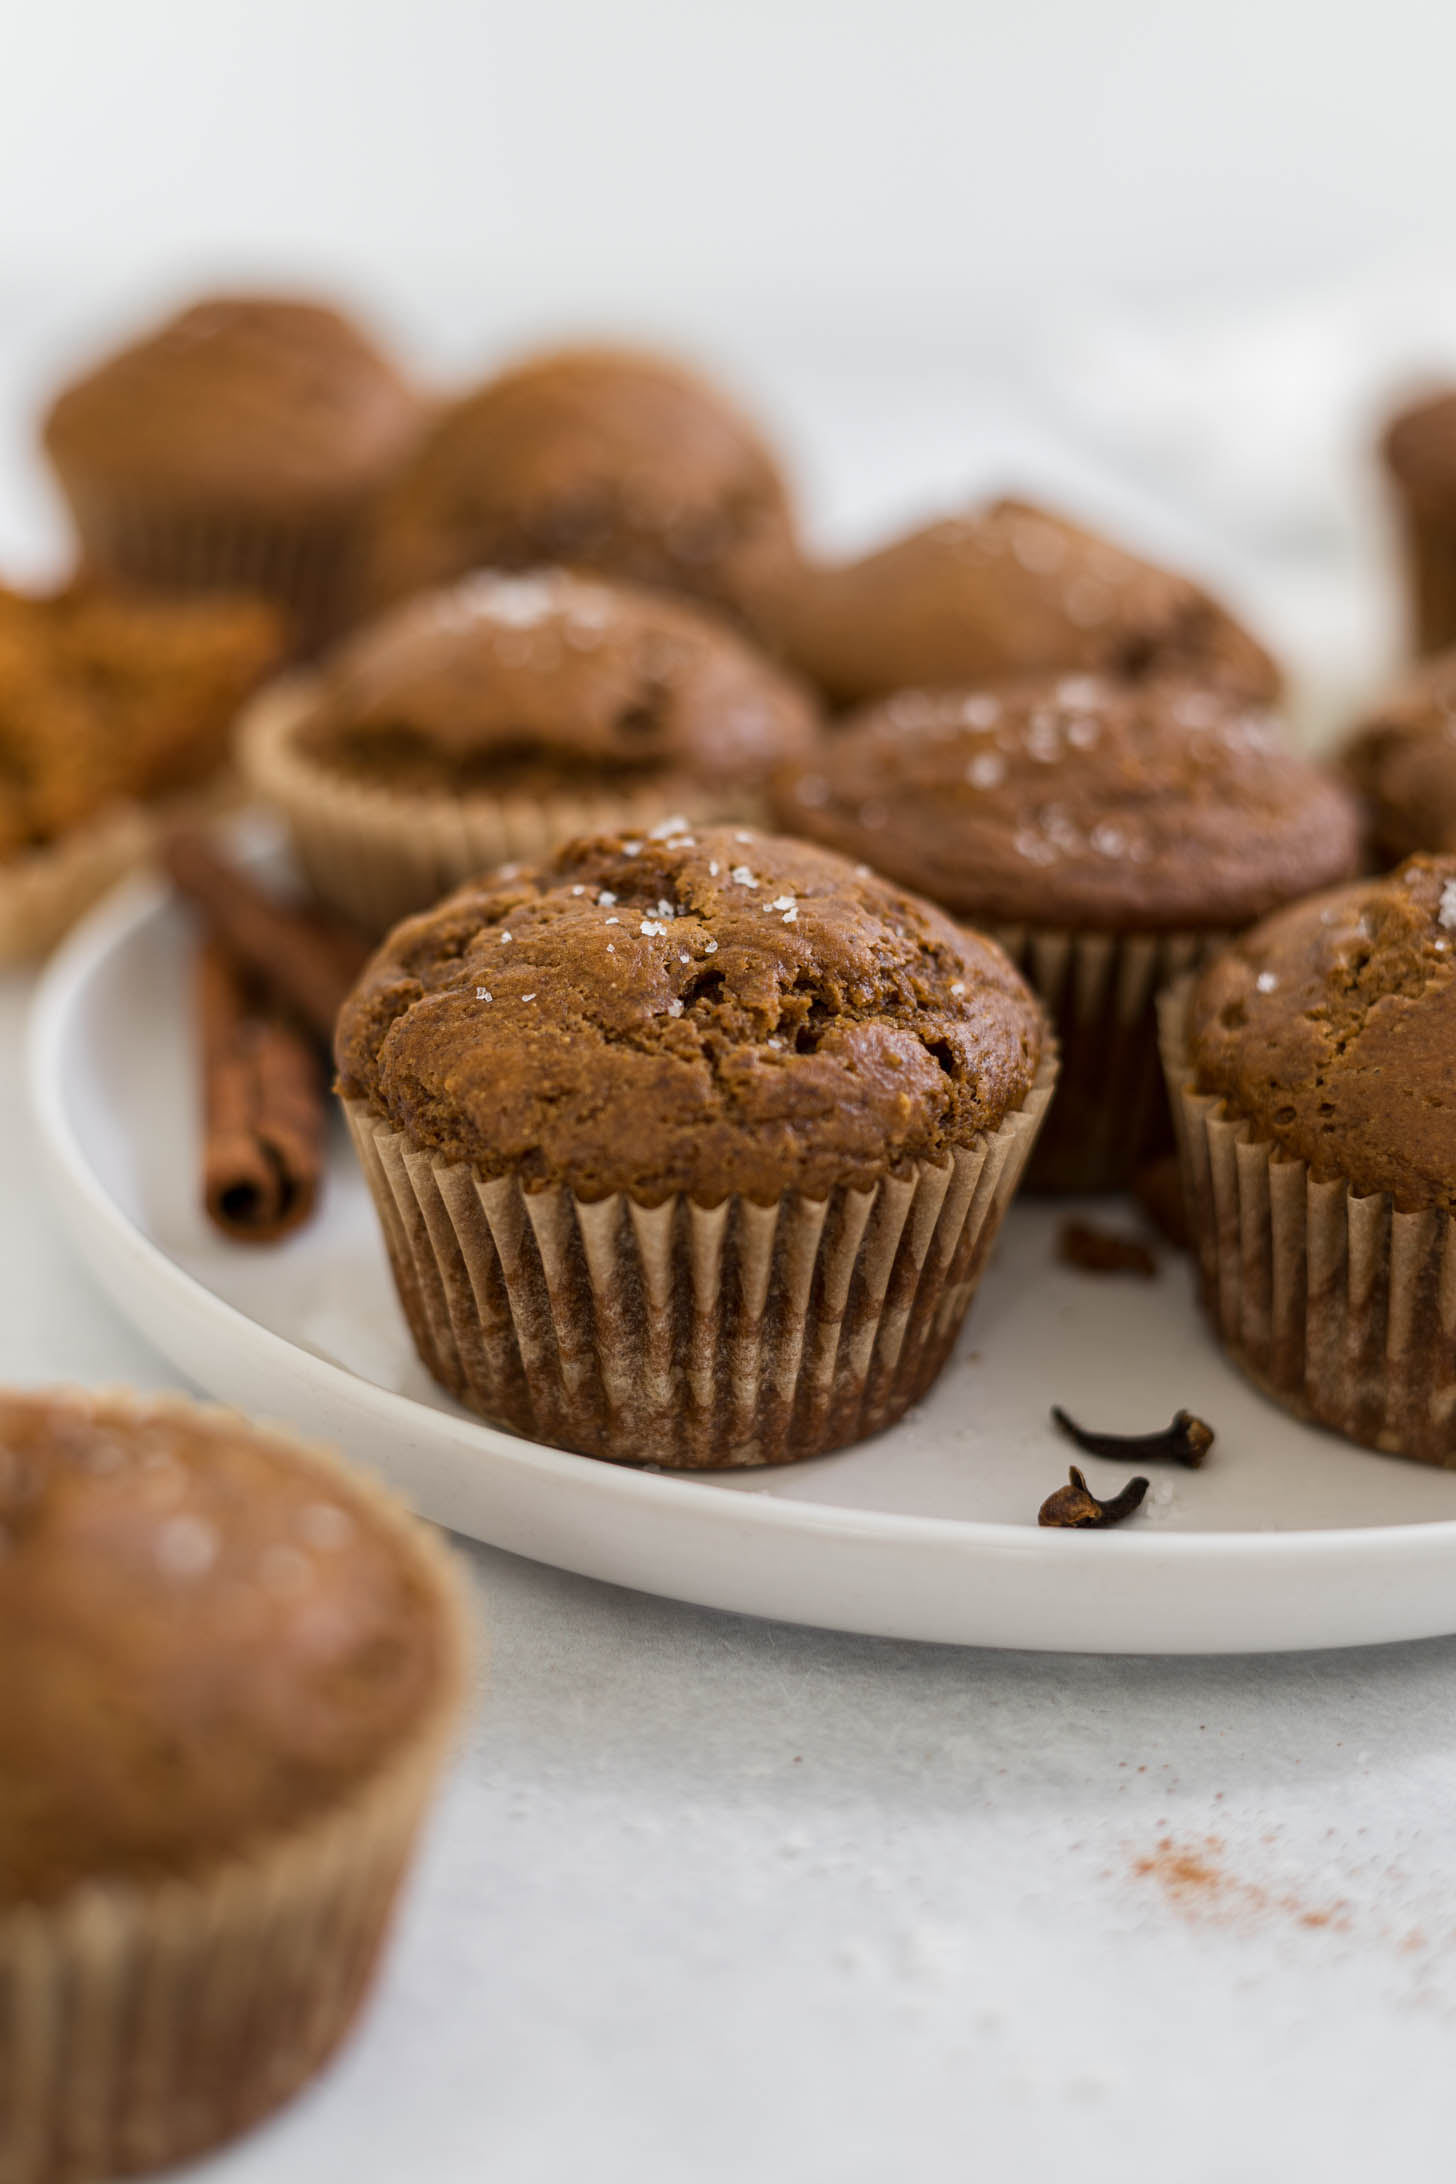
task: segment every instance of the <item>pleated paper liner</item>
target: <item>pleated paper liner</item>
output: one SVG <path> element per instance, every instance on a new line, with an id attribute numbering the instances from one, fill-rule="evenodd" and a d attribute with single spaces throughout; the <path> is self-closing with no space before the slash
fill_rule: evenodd
<path id="1" fill-rule="evenodd" d="M 1224 945 L 1227 935 L 1207 932 L 1113 933 L 985 924 L 978 928 L 997 940 L 1042 1000 L 1052 1022 L 1061 1054 L 1061 1083 L 1027 1171 L 1026 1188 L 1032 1192 L 1093 1193 L 1127 1189 L 1139 1168 L 1173 1146 L 1173 1130 L 1159 1057 L 1156 1006 L 1158 992 L 1172 979 L 1201 963 Z"/>
<path id="2" fill-rule="evenodd" d="M 615 1460 L 689 1469 L 784 1463 L 846 1445 L 888 1427 L 929 1388 L 946 1361 L 1035 1138 L 1057 1077 L 1049 1049 L 1024 1105 L 971 1146 L 865 1189 L 839 1188 L 820 1200 L 793 1192 L 766 1206 L 735 1197 L 708 1209 L 680 1196 L 647 1208 L 623 1194 L 588 1203 L 559 1186 L 533 1192 L 418 1148 L 356 1100 L 344 1106 L 382 1226 L 401 1301 L 421 1359 L 440 1384 L 489 1420 L 530 1438 Z"/>
<path id="3" fill-rule="evenodd" d="M 1420 497 L 1411 496 L 1396 486 L 1401 499 L 1402 556 L 1406 579 L 1408 624 L 1414 649 L 1422 655 L 1442 651 L 1456 639 L 1456 519 L 1447 507 L 1426 505 Z"/>
<path id="4" fill-rule="evenodd" d="M 350 625 L 360 611 L 365 503 L 346 501 L 325 512 L 274 513 L 241 505 L 230 511 L 154 495 L 127 496 L 64 483 L 87 568 L 122 585 L 159 594 L 231 593 L 256 595 L 274 603 L 285 612 L 299 653 L 310 655 Z"/>
<path id="5" fill-rule="evenodd" d="M 429 907 L 459 884 L 506 862 L 540 860 L 578 834 L 643 831 L 679 811 L 691 822 L 735 820 L 752 825 L 762 816 L 756 795 L 694 788 L 679 776 L 637 791 L 616 789 L 549 796 L 413 796 L 348 780 L 311 763 L 294 748 L 291 731 L 311 700 L 312 685 L 302 677 L 277 683 L 259 695 L 239 723 L 238 758 L 256 795 L 283 815 L 299 864 L 315 895 L 365 931 L 380 935 L 406 916 Z"/>
<path id="6" fill-rule="evenodd" d="M 43 956 L 76 920 L 117 881 L 145 862 L 155 838 L 155 817 L 139 804 L 121 804 L 72 830 L 55 843 L 0 862 L 0 964 L 20 963 Z"/>
<path id="7" fill-rule="evenodd" d="M 1397 1212 L 1387 1194 L 1360 1194 L 1339 1177 L 1323 1178 L 1264 1138 L 1220 1097 L 1197 1092 L 1184 1031 L 1191 979 L 1166 992 L 1160 1009 L 1163 1057 L 1175 1115 L 1187 1213 L 1198 1261 L 1203 1302 L 1226 1352 L 1262 1390 L 1287 1409 L 1377 1449 L 1456 1466 L 1456 1222 L 1443 1211 Z"/>
<path id="8" fill-rule="evenodd" d="M 0 1911 L 0 2184 L 78 2184 L 162 2167 L 209 2150 L 268 2114 L 314 2075 L 347 2033 L 368 1990 L 405 1869 L 441 1767 L 460 1699 L 468 1647 L 467 1619 L 457 1577 L 437 1543 L 376 1487 L 325 1452 L 272 1433 L 395 1531 L 440 1608 L 444 1639 L 438 1697 L 401 1749 L 329 1810 L 219 1866 L 182 1879 L 86 1884 L 55 1904 Z M 91 1397 L 106 1416 L 197 1415 L 197 1407 L 171 1398 Z"/>
<path id="9" fill-rule="evenodd" d="M 225 769 L 200 785 L 151 802 L 121 801 L 95 815 L 49 845 L 0 862 L 0 965 L 33 961 L 44 955 L 94 903 L 121 879 L 147 865 L 165 828 L 177 822 L 211 822 L 237 809 L 240 791 L 236 776 Z"/>

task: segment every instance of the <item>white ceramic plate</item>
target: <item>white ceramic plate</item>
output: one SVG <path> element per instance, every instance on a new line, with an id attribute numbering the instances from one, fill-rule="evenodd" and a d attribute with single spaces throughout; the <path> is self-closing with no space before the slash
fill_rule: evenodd
<path id="1" fill-rule="evenodd" d="M 711 1606 L 874 1634 L 1053 1650 L 1217 1652 L 1340 1646 L 1456 1630 L 1456 1475 L 1365 1452 L 1285 1418 L 1224 1365 L 1193 1311 L 1187 1265 L 1169 1254 L 1157 1282 L 1074 1274 L 1053 1259 L 1061 1208 L 1029 1203 L 1014 1209 L 953 1362 L 920 1410 L 872 1444 L 791 1468 L 709 1480 L 625 1470 L 519 1440 L 472 1419 L 418 1365 L 398 1311 L 373 1216 L 341 1128 L 335 1131 L 324 1210 L 309 1230 L 272 1249 L 228 1245 L 198 1212 L 194 1065 L 186 1003 L 190 943 L 182 914 L 151 882 L 122 888 L 68 942 L 44 977 L 32 1026 L 29 1082 L 56 1198 L 86 1262 L 126 1317 L 192 1379 L 223 1400 L 330 1438 L 395 1481 L 429 1517 L 493 1544 L 591 1576 Z M 1038 1530 L 1037 1505 L 1065 1476 L 1070 1452 L 1047 1421 L 1052 1400 L 1107 1430 L 1150 1430 L 1186 1404 L 1215 1424 L 1218 1443 L 1204 1471 L 1157 1474 L 1145 1511 L 1119 1532 L 1081 1535 Z M 1130 1467 L 1088 1459 L 1093 1486 L 1118 1486 Z"/>

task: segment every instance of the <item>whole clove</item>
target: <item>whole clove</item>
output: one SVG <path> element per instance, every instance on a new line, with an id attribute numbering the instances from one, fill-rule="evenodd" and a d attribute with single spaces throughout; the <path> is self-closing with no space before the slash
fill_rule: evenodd
<path id="1" fill-rule="evenodd" d="M 1189 1468 L 1200 1468 L 1216 1437 L 1212 1428 L 1184 1408 L 1177 1411 L 1167 1429 L 1147 1435 L 1124 1435 L 1091 1431 L 1077 1424 L 1060 1406 L 1053 1405 L 1051 1416 L 1064 1435 L 1085 1452 L 1131 1461 L 1171 1461 Z"/>
<path id="2" fill-rule="evenodd" d="M 1132 1515 L 1144 1499 L 1150 1483 L 1146 1476 L 1135 1476 L 1112 1498 L 1101 1502 L 1092 1493 L 1081 1470 L 1073 1465 L 1069 1472 L 1069 1483 L 1053 1492 L 1042 1504 L 1038 1516 L 1039 1527 L 1082 1529 L 1104 1529 L 1113 1527 Z"/>
<path id="3" fill-rule="evenodd" d="M 1143 1240 L 1104 1229 L 1087 1222 L 1070 1220 L 1062 1224 L 1057 1239 L 1057 1256 L 1062 1263 L 1088 1273 L 1129 1273 L 1144 1278 L 1157 1278 L 1158 1266 L 1155 1254 Z"/>
<path id="4" fill-rule="evenodd" d="M 1132 1194 L 1147 1217 L 1166 1241 L 1183 1253 L 1191 1249 L 1182 1184 L 1177 1155 L 1170 1153 L 1158 1157 L 1137 1170 L 1132 1179 Z"/>

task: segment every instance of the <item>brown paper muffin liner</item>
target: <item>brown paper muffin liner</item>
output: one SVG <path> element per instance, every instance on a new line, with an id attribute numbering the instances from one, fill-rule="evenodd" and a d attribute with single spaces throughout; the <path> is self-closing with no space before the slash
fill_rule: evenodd
<path id="1" fill-rule="evenodd" d="M 117 882 L 148 863 L 166 826 L 183 821 L 207 822 L 230 814 L 239 804 L 240 784 L 228 769 L 201 786 L 151 803 L 120 802 L 64 835 L 55 844 L 0 863 L 0 966 L 33 961 L 48 952 L 74 923 Z"/>
<path id="2" fill-rule="evenodd" d="M 1411 639 L 1418 653 L 1443 652 L 1449 644 L 1456 644 L 1456 512 L 1441 506 L 1430 507 L 1420 500 L 1407 498 L 1403 501 L 1400 524 Z"/>
<path id="3" fill-rule="evenodd" d="M 122 804 L 75 829 L 52 845 L 0 862 L 0 964 L 19 963 L 42 956 L 95 901 L 121 878 L 145 862 L 155 837 L 155 817 L 140 805 Z"/>
<path id="4" fill-rule="evenodd" d="M 303 677 L 271 685 L 253 704 L 239 723 L 239 760 L 255 793 L 284 816 L 303 875 L 316 895 L 368 933 L 382 934 L 406 916 L 430 906 L 460 883 L 505 862 L 542 859 L 576 834 L 644 830 L 679 812 L 690 822 L 733 821 L 756 824 L 765 816 L 758 797 L 748 789 L 735 795 L 685 785 L 679 776 L 655 789 L 594 791 L 549 796 L 467 797 L 407 795 L 347 780 L 309 762 L 292 745 L 292 728 L 310 700 L 312 685 Z"/>
<path id="5" fill-rule="evenodd" d="M 1163 1059 L 1174 1109 L 1187 1215 L 1198 1263 L 1203 1302 L 1225 1351 L 1263 1391 L 1286 1408 L 1371 1447 L 1456 1467 L 1456 1222 L 1442 1211 L 1400 1212 L 1386 1194 L 1360 1195 L 1340 1176 L 1322 1177 L 1266 1139 L 1220 1097 L 1197 1092 L 1185 1039 L 1190 980 L 1165 992 L 1160 1008 Z"/>
<path id="6" fill-rule="evenodd" d="M 90 1884 L 51 1904 L 0 1911 L 0 2184 L 74 2184 L 167 2166 L 228 2140 L 274 2109 L 313 2076 L 346 2034 L 369 1987 L 404 1871 L 445 1755 L 461 1695 L 469 1640 L 462 1590 L 442 1547 L 366 1477 L 349 1470 L 347 1488 L 397 1533 L 444 1611 L 446 1640 L 438 1700 L 412 1727 L 409 1742 L 366 1782 L 322 1814 L 216 1868 L 179 1879 Z M 84 1397 L 112 1416 L 196 1415 L 200 1406 L 169 1398 L 108 1394 Z M 332 1453 L 271 1432 L 267 1435 L 330 1474 L 344 1470 Z"/>
<path id="7" fill-rule="evenodd" d="M 978 928 L 997 940 L 1042 1000 L 1050 1016 L 1061 1052 L 1060 1086 L 1028 1167 L 1025 1187 L 1032 1192 L 1091 1193 L 1127 1189 L 1139 1168 L 1172 1147 L 1173 1134 L 1158 1052 L 1156 995 L 1172 979 L 1203 962 L 1224 944 L 1228 935 L 1208 932 L 1106 933 L 988 924 Z"/>
<path id="8" fill-rule="evenodd" d="M 560 1186 L 528 1192 L 513 1178 L 489 1180 L 414 1144 L 355 1100 L 343 1104 L 381 1224 L 403 1308 L 421 1358 L 436 1380 L 487 1419 L 528 1437 L 616 1461 L 698 1470 L 786 1463 L 860 1440 L 887 1427 L 928 1390 L 946 1362 L 1050 1099 L 1058 1065 L 1050 1045 L 1025 1103 L 973 1145 L 862 1190 L 840 1187 L 821 1200 L 792 1192 L 765 1206 L 736 1197 L 706 1208 L 681 1195 L 649 1208 L 622 1193 L 589 1203 Z"/>
<path id="9" fill-rule="evenodd" d="M 300 654 L 310 654 L 348 627 L 360 609 L 363 563 L 364 503 L 345 503 L 324 512 L 267 511 L 240 506 L 231 509 L 169 499 L 160 494 L 124 495 L 63 481 L 87 569 L 126 586 L 158 593 L 245 593 L 267 598 L 285 611 Z"/>

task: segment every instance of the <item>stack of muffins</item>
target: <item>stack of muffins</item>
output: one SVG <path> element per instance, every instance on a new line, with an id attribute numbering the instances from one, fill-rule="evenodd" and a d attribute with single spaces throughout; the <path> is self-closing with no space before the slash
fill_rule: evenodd
<path id="1" fill-rule="evenodd" d="M 659 357 L 597 348 L 555 352 L 438 400 L 337 309 L 298 299 L 227 297 L 202 302 L 94 369 L 54 403 L 44 435 L 81 552 L 77 582 L 51 600 L 0 599 L 0 948 L 41 945 L 233 756 L 253 793 L 283 819 L 312 892 L 376 945 L 336 1024 L 337 1086 L 415 1346 L 440 1384 L 495 1424 L 604 1460 L 706 1470 L 802 1461 L 890 1427 L 942 1372 L 1016 1189 L 1120 1191 L 1176 1140 L 1203 1299 L 1225 1351 L 1285 1407 L 1380 1449 L 1456 1464 L 1456 650 L 1456 396 L 1417 406 L 1384 443 L 1406 520 L 1423 665 L 1362 723 L 1329 771 L 1288 747 L 1268 652 L 1201 587 L 1029 503 L 1004 499 L 835 565 L 806 551 L 782 465 L 759 431 L 709 384 Z M 465 1657 L 455 1584 L 434 1548 L 371 1488 L 292 1439 L 177 1403 L 0 1394 L 0 1651 L 19 1672 L 0 1678 L 0 2175 L 27 2184 L 155 2166 L 214 2143 L 266 2111 L 319 2066 L 357 2009 L 449 1728 Z"/>

